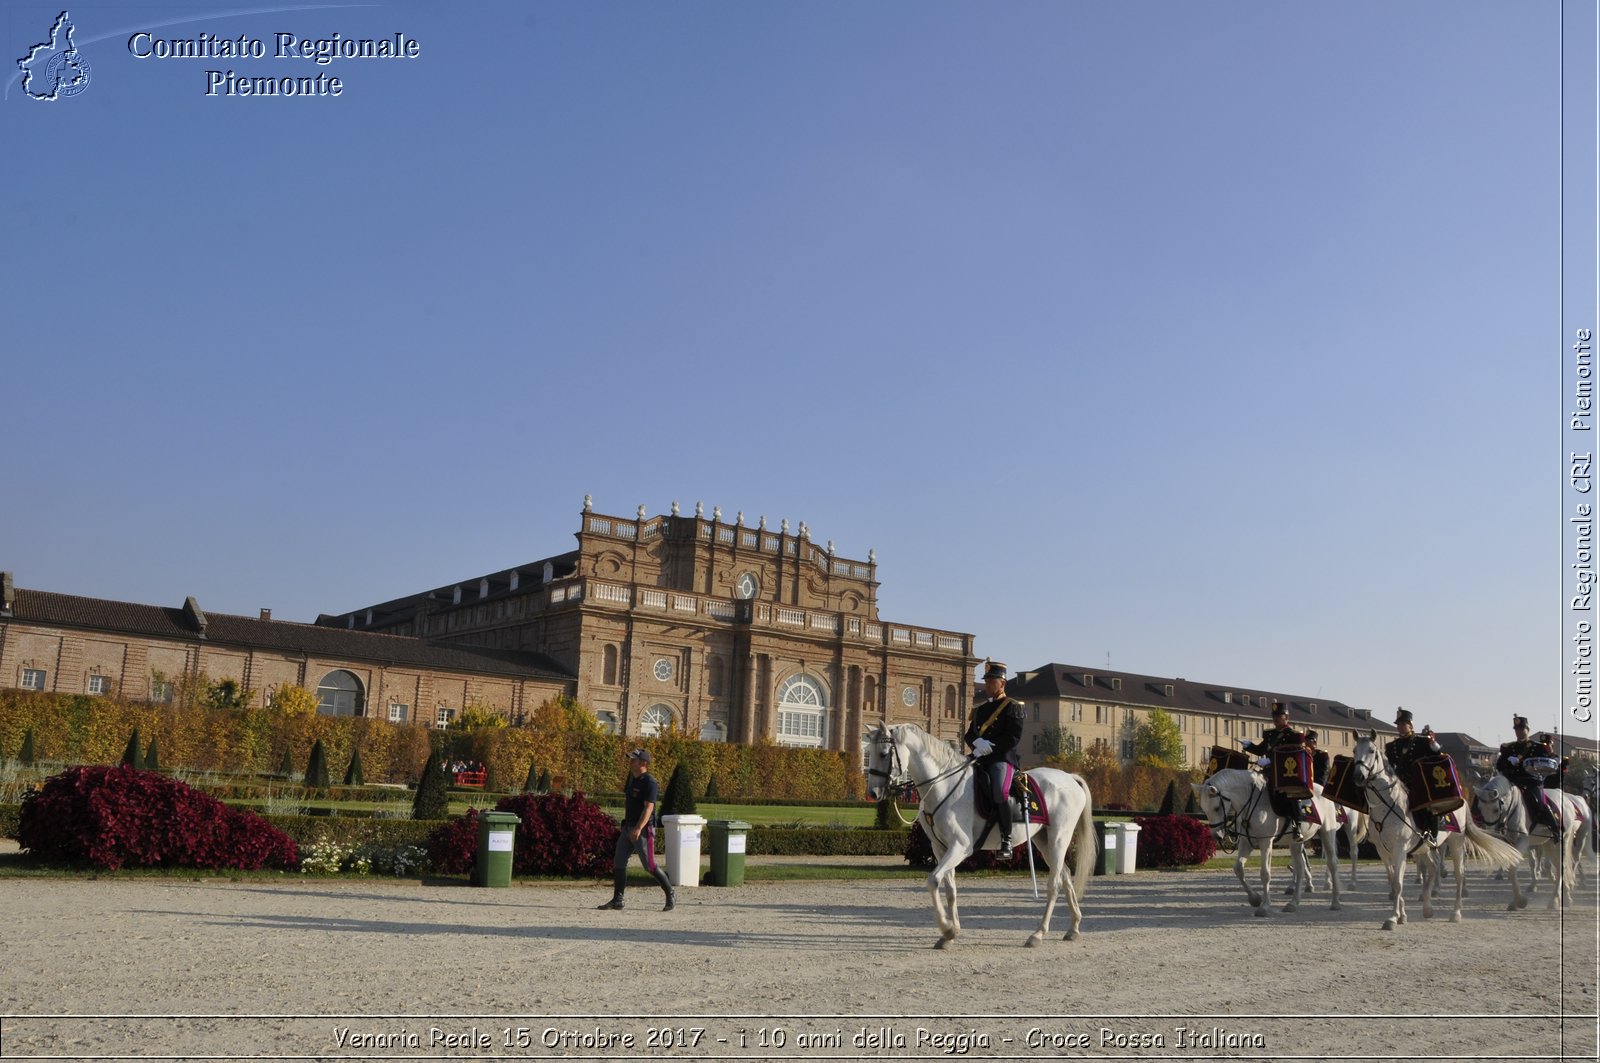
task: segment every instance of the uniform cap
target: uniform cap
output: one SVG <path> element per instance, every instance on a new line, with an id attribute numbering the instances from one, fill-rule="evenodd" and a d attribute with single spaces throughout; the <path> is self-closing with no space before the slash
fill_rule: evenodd
<path id="1" fill-rule="evenodd" d="M 1007 674 L 1007 666 L 1001 662 L 996 662 L 991 660 L 986 662 L 982 680 L 986 681 L 992 678 L 1005 679 Z"/>
<path id="2" fill-rule="evenodd" d="M 651 756 L 648 750 L 641 748 L 632 750 L 628 755 L 629 761 L 641 761 L 647 763 L 651 762 Z"/>
<path id="3" fill-rule="evenodd" d="M 1520 728 L 1525 728 L 1529 727 L 1527 717 L 1513 714 L 1513 729 Z"/>
<path id="4" fill-rule="evenodd" d="M 1397 725 L 1401 723 L 1409 723 L 1413 721 L 1413 716 L 1412 712 L 1403 708 L 1398 708 L 1396 717 L 1394 722 Z"/>
<path id="5" fill-rule="evenodd" d="M 1307 729 L 1305 732 L 1304 737 L 1306 741 L 1316 741 L 1318 738 L 1318 733 L 1313 729 Z"/>
<path id="6" fill-rule="evenodd" d="M 1283 701 L 1274 701 L 1271 710 L 1271 715 L 1275 716 L 1288 714 L 1288 707 Z"/>

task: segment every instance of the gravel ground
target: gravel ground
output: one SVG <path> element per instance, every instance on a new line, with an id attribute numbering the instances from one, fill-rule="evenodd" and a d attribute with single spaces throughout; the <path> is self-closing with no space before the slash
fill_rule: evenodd
<path id="1" fill-rule="evenodd" d="M 624 912 L 595 911 L 609 889 L 596 884 L 488 889 L 400 880 L 12 879 L 2 885 L 0 1054 L 7 1058 L 601 1058 L 1146 1059 L 1205 1058 L 1595 1059 L 1596 1055 L 1596 876 L 1567 910 L 1546 910 L 1547 884 L 1526 911 L 1506 912 L 1510 887 L 1471 871 L 1465 922 L 1420 917 L 1390 933 L 1379 929 L 1388 905 L 1379 867 L 1365 864 L 1337 913 L 1320 891 L 1296 912 L 1253 918 L 1230 872 L 1152 873 L 1094 878 L 1087 895 L 1082 939 L 1065 943 L 1063 908 L 1044 948 L 1021 947 L 1040 915 L 1025 878 L 960 879 L 964 930 L 955 948 L 937 952 L 929 899 L 919 880 L 827 881 L 681 889 L 677 911 L 663 913 L 655 889 L 631 888 Z"/>

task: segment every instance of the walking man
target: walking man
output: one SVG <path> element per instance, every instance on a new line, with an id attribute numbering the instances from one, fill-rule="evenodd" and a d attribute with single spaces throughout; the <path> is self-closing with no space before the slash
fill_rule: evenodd
<path id="1" fill-rule="evenodd" d="M 629 754 L 630 776 L 624 788 L 625 809 L 614 858 L 614 893 L 610 900 L 596 907 L 600 910 L 619 910 L 623 909 L 628 867 L 631 856 L 636 853 L 646 871 L 652 875 L 665 893 L 664 911 L 672 911 L 675 905 L 675 894 L 670 880 L 664 871 L 657 866 L 654 849 L 655 836 L 654 813 L 659 796 L 659 784 L 649 772 L 650 753 L 640 747 Z"/>

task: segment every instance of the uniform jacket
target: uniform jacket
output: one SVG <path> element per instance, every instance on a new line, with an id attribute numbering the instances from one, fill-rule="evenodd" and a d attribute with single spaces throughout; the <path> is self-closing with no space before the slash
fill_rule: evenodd
<path id="1" fill-rule="evenodd" d="M 1436 755 L 1431 738 L 1420 734 L 1414 734 L 1406 738 L 1397 738 L 1387 743 L 1385 750 L 1385 757 L 1392 771 L 1403 781 L 1408 781 L 1411 766 L 1420 758 Z"/>
<path id="2" fill-rule="evenodd" d="M 1326 784 L 1330 762 L 1329 754 L 1325 750 L 1317 749 L 1312 755 L 1313 781 L 1319 784 Z"/>
<path id="3" fill-rule="evenodd" d="M 1264 732 L 1260 741 L 1246 744 L 1243 748 L 1248 753 L 1265 756 L 1280 745 L 1295 746 L 1304 744 L 1304 735 L 1291 727 L 1274 727 Z"/>
<path id="4" fill-rule="evenodd" d="M 998 699 L 985 702 L 974 710 L 970 723 L 963 737 L 964 744 L 970 748 L 978 738 L 986 738 L 994 747 L 988 755 L 977 758 L 978 763 L 988 765 L 1004 761 L 1016 766 L 1021 765 L 1017 747 L 1024 729 L 1020 704 L 1005 694 Z M 995 720 L 983 728 L 993 715 Z"/>

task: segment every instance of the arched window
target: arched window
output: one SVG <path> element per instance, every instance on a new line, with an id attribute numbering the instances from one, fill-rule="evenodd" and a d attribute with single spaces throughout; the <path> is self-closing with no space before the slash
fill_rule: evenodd
<path id="1" fill-rule="evenodd" d="M 317 688 L 318 704 L 317 713 L 332 716 L 360 716 L 364 714 L 364 698 L 361 683 L 355 675 L 346 670 L 335 670 L 324 676 Z"/>
<path id="2" fill-rule="evenodd" d="M 641 716 L 640 735 L 650 737 L 660 735 L 670 728 L 673 718 L 672 709 L 667 705 L 659 703 L 648 707 Z"/>
<path id="3" fill-rule="evenodd" d="M 604 646 L 603 657 L 603 675 L 602 682 L 606 685 L 617 685 L 618 651 L 615 645 L 608 644 Z"/>
<path id="4" fill-rule="evenodd" d="M 826 738 L 825 727 L 826 701 L 821 685 L 806 673 L 799 673 L 786 680 L 778 689 L 778 717 L 776 741 L 780 744 L 821 748 Z"/>
<path id="5" fill-rule="evenodd" d="M 943 714 L 946 719 L 952 719 L 956 718 L 957 712 L 957 694 L 955 686 L 951 685 L 946 686 L 944 696 L 944 709 Z"/>
<path id="6" fill-rule="evenodd" d="M 874 676 L 868 675 L 863 682 L 863 694 L 864 708 L 868 711 L 876 712 L 877 708 L 877 684 Z"/>

